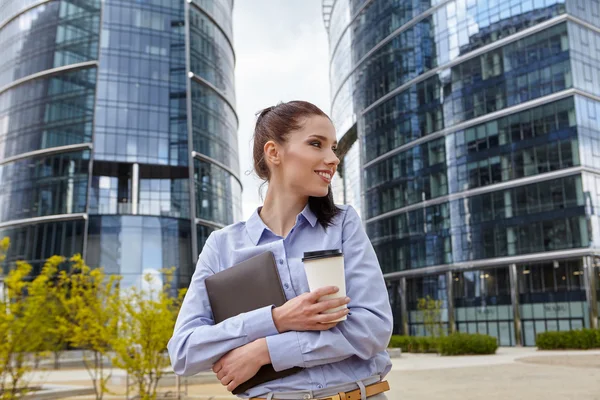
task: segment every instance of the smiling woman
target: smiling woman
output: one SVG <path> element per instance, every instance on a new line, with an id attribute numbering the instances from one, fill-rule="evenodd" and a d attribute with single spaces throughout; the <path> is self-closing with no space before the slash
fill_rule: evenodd
<path id="1" fill-rule="evenodd" d="M 392 368 L 386 349 L 392 332 L 392 314 L 382 273 L 374 251 L 356 211 L 351 206 L 335 205 L 330 184 L 338 166 L 336 133 L 330 118 L 312 103 L 293 101 L 262 110 L 258 115 L 254 136 L 254 166 L 258 176 L 269 183 L 265 201 L 246 222 L 237 223 L 211 233 L 199 257 L 195 273 L 180 312 L 173 336 L 168 346 L 173 368 L 177 374 L 189 376 L 211 368 L 223 385 L 231 392 L 255 375 L 262 366 L 270 364 L 278 372 L 300 366 L 300 371 L 282 378 L 256 385 L 238 396 L 255 399 L 356 399 L 383 400 L 389 387 L 382 379 Z M 204 281 L 210 276 L 267 251 L 272 251 L 287 302 L 279 307 L 269 306 L 243 313 L 215 325 Z M 342 250 L 346 295 L 332 299 L 339 288 L 327 287 L 310 290 L 302 259 L 305 253 L 333 249 Z M 341 311 L 329 312 L 339 306 Z"/>
<path id="2" fill-rule="evenodd" d="M 254 136 L 254 167 L 259 177 L 269 184 L 273 189 L 267 193 L 261 216 L 270 227 L 269 222 L 265 220 L 269 216 L 273 200 L 288 197 L 305 204 L 307 200 L 316 214 L 320 224 L 326 227 L 330 225 L 332 218 L 340 211 L 334 204 L 332 191 L 329 185 L 339 163 L 336 153 L 337 145 L 335 128 L 327 115 L 312 103 L 298 101 L 293 101 L 264 109 L 259 113 Z M 279 230 L 284 237 L 291 228 L 291 226 L 274 227 Z"/>

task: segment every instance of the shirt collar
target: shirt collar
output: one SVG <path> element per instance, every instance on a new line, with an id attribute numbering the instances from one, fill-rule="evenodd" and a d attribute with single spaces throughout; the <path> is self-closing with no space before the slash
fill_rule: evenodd
<path id="1" fill-rule="evenodd" d="M 258 245 L 264 231 L 269 229 L 265 224 L 261 218 L 259 213 L 262 207 L 258 207 L 253 213 L 246 223 L 246 229 L 250 238 L 254 244 L 254 245 Z M 296 220 L 296 225 L 298 224 L 298 220 L 301 215 L 313 228 L 317 222 L 317 217 L 310 208 L 308 202 L 304 208 L 298 216 Z"/>

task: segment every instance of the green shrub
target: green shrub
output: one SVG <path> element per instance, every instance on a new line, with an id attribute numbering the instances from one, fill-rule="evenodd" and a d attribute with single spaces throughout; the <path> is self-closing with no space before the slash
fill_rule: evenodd
<path id="1" fill-rule="evenodd" d="M 439 338 L 429 337 L 414 337 L 411 343 L 411 352 L 416 353 L 438 353 Z"/>
<path id="2" fill-rule="evenodd" d="M 473 334 L 456 333 L 451 335 L 438 338 L 428 337 L 419 337 L 395 335 L 390 339 L 389 348 L 401 348 L 403 352 L 414 353 L 439 353 L 442 355 L 457 355 L 480 354 L 494 354 L 498 347 L 496 338 L 487 335 Z"/>
<path id="3" fill-rule="evenodd" d="M 600 348 L 600 330 L 586 329 L 582 329 L 580 330 L 558 332 L 546 332 L 538 334 L 536 338 L 536 344 L 539 350 L 574 349 L 583 349 Z"/>
<path id="4" fill-rule="evenodd" d="M 409 336 L 393 335 L 390 341 L 389 346 L 391 348 L 401 348 L 403 352 L 416 353 L 436 353 L 439 351 L 437 349 L 439 340 L 438 338 L 428 337 L 419 337 Z"/>
<path id="5" fill-rule="evenodd" d="M 409 348 L 411 348 L 410 344 L 413 337 L 407 336 L 397 335 L 393 335 L 390 340 L 389 346 L 387 347 L 394 348 L 399 348 L 404 352 L 410 352 Z"/>
<path id="6" fill-rule="evenodd" d="M 495 354 L 498 347 L 497 339 L 488 335 L 478 334 L 455 333 L 448 336 L 440 338 L 439 345 L 439 351 L 441 355 L 451 356 L 454 355 L 472 355 Z"/>

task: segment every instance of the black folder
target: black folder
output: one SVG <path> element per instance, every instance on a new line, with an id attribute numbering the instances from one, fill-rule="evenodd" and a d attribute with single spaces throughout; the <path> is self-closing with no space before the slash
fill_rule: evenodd
<path id="1" fill-rule="evenodd" d="M 275 261 L 273 252 L 267 251 L 208 277 L 205 282 L 215 324 L 237 315 L 271 305 L 278 307 L 284 304 L 286 300 Z M 256 375 L 233 390 L 232 394 L 241 394 L 253 387 L 263 383 L 288 376 L 301 371 L 300 366 L 278 372 L 274 370 L 271 363 L 260 368 Z"/>

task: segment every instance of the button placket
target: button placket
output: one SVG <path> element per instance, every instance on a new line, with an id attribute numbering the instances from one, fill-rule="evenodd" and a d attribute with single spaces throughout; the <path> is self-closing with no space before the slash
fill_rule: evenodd
<path id="1" fill-rule="evenodd" d="M 294 296 L 288 292 L 292 287 L 290 283 L 292 278 L 286 266 L 286 251 L 283 239 L 277 243 L 277 249 L 275 255 L 277 265 L 283 287 L 286 291 L 286 297 L 289 299 Z"/>

